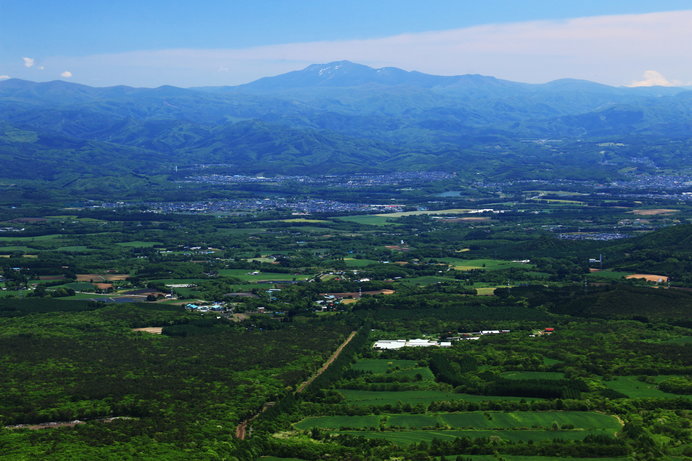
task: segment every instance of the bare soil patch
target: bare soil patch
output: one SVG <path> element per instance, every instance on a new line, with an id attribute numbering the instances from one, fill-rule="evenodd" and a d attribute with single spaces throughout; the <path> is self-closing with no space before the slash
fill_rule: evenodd
<path id="1" fill-rule="evenodd" d="M 638 209 L 636 210 L 632 210 L 631 213 L 642 216 L 654 216 L 659 215 L 676 213 L 681 210 L 675 209 Z"/>
<path id="2" fill-rule="evenodd" d="M 63 280 L 66 278 L 62 275 L 45 275 L 43 276 L 39 276 L 38 278 L 39 280 L 54 281 L 59 280 Z"/>
<path id="3" fill-rule="evenodd" d="M 143 327 L 141 328 L 133 328 L 132 331 L 137 331 L 144 332 L 152 334 L 162 334 L 162 331 L 163 327 Z"/>
<path id="4" fill-rule="evenodd" d="M 77 274 L 77 281 L 82 282 L 92 282 L 90 281 L 98 282 L 117 281 L 121 281 L 126 279 L 130 276 L 127 274 Z"/>
<path id="5" fill-rule="evenodd" d="M 386 295 L 390 295 L 395 293 L 395 290 L 387 289 L 382 289 L 378 290 L 367 291 L 357 292 L 351 292 L 329 293 L 321 293 L 321 295 L 331 295 L 337 298 L 357 298 L 361 295 L 377 295 L 381 294 Z"/>
<path id="6" fill-rule="evenodd" d="M 625 277 L 627 279 L 645 279 L 646 281 L 660 283 L 664 283 L 668 282 L 668 276 L 651 274 L 633 274 Z"/>

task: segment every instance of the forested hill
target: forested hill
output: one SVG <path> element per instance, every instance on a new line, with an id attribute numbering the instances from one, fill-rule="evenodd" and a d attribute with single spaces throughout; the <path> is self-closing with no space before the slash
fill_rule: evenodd
<path id="1" fill-rule="evenodd" d="M 346 61 L 320 65 L 234 87 L 196 88 L 186 89 L 167 86 L 151 89 L 120 86 L 99 88 L 63 82 L 36 83 L 14 79 L 0 81 L 0 160 L 5 166 L 1 177 L 58 179 L 67 174 L 97 171 L 93 174 L 168 173 L 172 164 L 222 163 L 241 173 L 290 173 L 452 169 L 493 174 L 510 171 L 512 176 L 584 176 L 585 168 L 599 175 L 615 175 L 625 166 L 639 169 L 674 168 L 690 163 L 689 129 L 692 124 L 692 92 L 681 88 L 617 88 L 586 81 L 561 80 L 539 85 L 512 82 L 479 75 L 437 76 L 391 68 L 375 69 Z"/>

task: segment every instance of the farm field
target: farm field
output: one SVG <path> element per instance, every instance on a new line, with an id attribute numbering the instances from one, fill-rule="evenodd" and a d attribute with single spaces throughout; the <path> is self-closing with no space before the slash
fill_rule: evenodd
<path id="1" fill-rule="evenodd" d="M 389 218 L 393 218 L 392 216 L 380 215 L 354 215 L 352 216 L 343 216 L 336 218 L 337 220 L 350 222 L 363 225 L 378 226 L 395 225 L 399 225 L 389 221 Z"/>
<path id="2" fill-rule="evenodd" d="M 677 213 L 681 210 L 677 209 L 664 209 L 661 208 L 657 209 L 633 209 L 630 213 L 641 216 L 654 216 L 672 214 Z"/>
<path id="3" fill-rule="evenodd" d="M 621 424 L 615 417 L 600 413 L 592 412 L 568 411 L 522 412 L 505 412 L 493 411 L 487 412 L 475 411 L 473 412 L 420 414 L 392 414 L 357 416 L 326 416 L 305 418 L 294 426 L 299 429 L 306 430 L 314 427 L 332 429 L 343 427 L 351 429 L 373 427 L 416 429 L 439 428 L 484 430 L 488 429 L 499 430 L 505 429 L 520 430 L 542 429 L 549 430 L 570 425 L 576 430 L 600 431 L 612 434 L 621 428 Z"/>
<path id="4" fill-rule="evenodd" d="M 382 416 L 378 415 L 346 416 L 337 415 L 335 416 L 320 416 L 307 418 L 293 425 L 298 429 L 303 430 L 308 430 L 314 427 L 329 429 L 338 429 L 342 427 L 355 428 L 364 428 L 377 427 L 380 423 Z"/>
<path id="5" fill-rule="evenodd" d="M 373 264 L 377 264 L 380 262 L 372 259 L 364 259 L 348 258 L 344 258 L 344 262 L 347 267 L 364 267 Z"/>
<path id="6" fill-rule="evenodd" d="M 340 433 L 354 435 L 369 438 L 387 440 L 399 445 L 409 445 L 424 441 L 429 442 L 436 439 L 451 440 L 461 437 L 475 438 L 492 437 L 497 437 L 502 440 L 514 442 L 523 441 L 538 441 L 559 439 L 564 440 L 582 440 L 589 435 L 603 434 L 605 432 L 598 430 L 475 430 L 413 430 L 409 431 L 340 431 Z"/>
<path id="7" fill-rule="evenodd" d="M 475 210 L 469 209 L 444 209 L 442 210 L 431 210 L 409 211 L 403 212 L 385 213 L 377 214 L 377 216 L 396 218 L 410 216 L 432 215 L 453 214 L 465 214 Z"/>
<path id="8" fill-rule="evenodd" d="M 668 277 L 664 275 L 652 274 L 644 274 L 638 273 L 636 274 L 632 274 L 625 277 L 627 279 L 642 279 L 648 282 L 660 283 L 664 283 L 668 282 Z"/>
<path id="9" fill-rule="evenodd" d="M 369 377 L 374 383 L 383 380 L 397 380 L 401 379 L 406 380 L 411 379 L 423 381 L 434 381 L 434 375 L 428 366 L 423 367 L 418 366 L 417 362 L 410 360 L 362 359 L 361 359 L 350 367 L 357 371 L 363 371 L 369 373 Z"/>
<path id="10" fill-rule="evenodd" d="M 416 285 L 421 286 L 430 285 L 442 282 L 451 282 L 456 280 L 451 277 L 435 276 L 421 276 L 419 277 L 412 277 L 398 280 L 398 283 L 410 285 Z"/>
<path id="11" fill-rule="evenodd" d="M 387 360 L 389 359 L 360 359 L 350 367 L 354 370 L 368 372 L 376 374 L 381 374 L 394 371 L 398 369 L 404 369 L 418 367 L 417 362 L 413 360 L 397 359 Z"/>
<path id="12" fill-rule="evenodd" d="M 137 248 L 150 248 L 158 245 L 162 245 L 164 243 L 156 241 L 129 241 L 125 242 L 116 243 L 116 245 L 124 247 Z"/>
<path id="13" fill-rule="evenodd" d="M 524 380 L 531 379 L 554 380 L 558 380 L 566 378 L 563 372 L 549 372 L 527 371 L 509 371 L 501 374 L 501 377 L 508 379 L 513 379 Z"/>
<path id="14" fill-rule="evenodd" d="M 510 455 L 502 455 L 501 459 L 508 461 L 552 461 L 556 458 L 547 456 L 532 456 Z M 628 461 L 629 458 L 608 457 L 590 458 L 562 457 L 559 460 L 566 461 Z M 494 455 L 463 455 L 461 459 L 475 461 L 497 461 L 498 457 Z M 440 458 L 446 461 L 456 461 L 457 455 L 445 456 Z"/>
<path id="15" fill-rule="evenodd" d="M 653 384 L 641 381 L 635 376 L 618 376 L 609 381 L 603 381 L 607 387 L 623 394 L 631 398 L 677 398 L 682 396 L 662 391 L 657 388 L 657 384 Z M 654 378 L 657 383 L 671 376 L 656 376 Z"/>
<path id="16" fill-rule="evenodd" d="M 280 220 L 277 222 L 294 223 L 327 223 L 331 221 L 319 219 L 297 218 L 289 218 L 291 219 L 286 219 Z"/>
<path id="17" fill-rule="evenodd" d="M 342 389 L 337 389 L 344 397 L 347 402 L 363 406 L 372 405 L 376 406 L 391 405 L 395 405 L 400 402 L 405 404 L 408 403 L 412 405 L 421 403 L 426 404 L 437 401 L 447 401 L 462 400 L 471 402 L 492 401 L 524 401 L 541 400 L 534 398 L 515 397 L 507 396 L 499 396 L 477 395 L 431 390 L 409 391 L 373 391 Z"/>
<path id="18" fill-rule="evenodd" d="M 255 282 L 267 280 L 271 281 L 276 280 L 286 281 L 287 280 L 306 280 L 310 278 L 309 275 L 290 273 L 280 273 L 255 271 L 244 269 L 222 269 L 218 271 L 220 276 L 232 277 L 249 282 Z M 259 272 L 256 274 L 253 272 Z"/>
<path id="19" fill-rule="evenodd" d="M 1 247 L 0 248 L 0 252 L 16 252 L 14 251 L 21 252 L 36 251 L 36 249 L 25 246 L 3 246 Z"/>
<path id="20" fill-rule="evenodd" d="M 590 272 L 587 276 L 591 278 L 601 278 L 611 280 L 620 280 L 632 274 L 630 272 L 626 272 L 605 270 L 599 270 L 601 271 Z"/>
<path id="21" fill-rule="evenodd" d="M 4 236 L 0 237 L 0 242 L 31 242 L 38 241 L 53 240 L 58 239 L 64 237 L 63 235 L 59 234 L 48 234 L 44 235 L 27 237 L 23 236 L 11 237 L 6 237 Z"/>
<path id="22" fill-rule="evenodd" d="M 456 270 L 460 270 L 464 271 L 469 270 L 486 270 L 491 271 L 512 268 L 534 268 L 535 266 L 529 263 L 522 263 L 496 259 L 471 259 L 449 258 L 441 258 L 441 260 L 449 264 Z"/>

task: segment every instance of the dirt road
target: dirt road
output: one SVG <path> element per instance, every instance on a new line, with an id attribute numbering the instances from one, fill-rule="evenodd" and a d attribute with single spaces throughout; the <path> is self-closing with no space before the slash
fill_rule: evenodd
<path id="1" fill-rule="evenodd" d="M 313 381 L 328 369 L 331 365 L 339 356 L 343 350 L 350 342 L 355 336 L 357 332 L 353 331 L 339 347 L 335 351 L 329 359 L 323 364 L 321 368 L 314 373 L 311 377 L 300 385 L 297 389 L 295 393 L 298 394 L 302 393 Z"/>
<path id="2" fill-rule="evenodd" d="M 343 350 L 351 341 L 355 336 L 357 332 L 353 331 L 335 351 L 319 370 L 318 370 L 309 378 L 306 381 L 299 385 L 294 394 L 300 394 L 316 379 L 330 367 L 333 362 L 337 359 Z M 275 404 L 275 402 L 267 402 L 258 413 L 240 423 L 236 428 L 236 438 L 242 440 L 246 439 L 248 432 L 248 427 L 251 422 L 269 408 Z"/>

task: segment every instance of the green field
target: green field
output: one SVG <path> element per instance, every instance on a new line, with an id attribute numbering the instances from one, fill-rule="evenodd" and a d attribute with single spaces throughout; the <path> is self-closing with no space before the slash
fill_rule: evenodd
<path id="1" fill-rule="evenodd" d="M 192 279 L 157 279 L 149 281 L 152 283 L 168 285 L 194 284 L 197 284 L 201 282 L 208 281 L 209 279 L 194 278 Z"/>
<path id="2" fill-rule="evenodd" d="M 36 249 L 25 246 L 3 246 L 1 247 L 0 248 L 0 252 L 29 252 L 36 251 Z"/>
<path id="3" fill-rule="evenodd" d="M 614 416 L 593 412 L 566 411 L 526 412 L 506 412 L 494 411 L 486 412 L 476 411 L 474 412 L 419 414 L 398 414 L 355 416 L 331 416 L 309 417 L 297 423 L 295 427 L 302 430 L 310 429 L 314 427 L 332 429 L 346 428 L 353 429 L 383 426 L 389 428 L 419 429 L 432 428 L 449 430 L 454 429 L 481 430 L 552 430 L 554 426 L 558 428 L 562 428 L 567 425 L 573 426 L 573 430 L 591 431 L 595 430 L 612 434 L 618 431 L 621 427 L 620 423 Z"/>
<path id="4" fill-rule="evenodd" d="M 63 285 L 60 285 L 61 287 L 70 288 L 76 291 L 94 291 L 95 288 L 93 284 L 88 282 L 70 282 Z"/>
<path id="5" fill-rule="evenodd" d="M 635 376 L 619 376 L 610 381 L 603 381 L 607 387 L 623 394 L 631 398 L 677 398 L 682 396 L 665 392 L 658 389 L 656 383 L 652 384 L 641 381 Z M 663 381 L 671 376 L 660 376 L 653 377 L 657 383 Z"/>
<path id="6" fill-rule="evenodd" d="M 137 248 L 150 248 L 159 245 L 163 245 L 162 242 L 154 241 L 130 241 L 126 242 L 115 243 L 116 245 L 124 247 Z"/>
<path id="7" fill-rule="evenodd" d="M 390 376 L 396 378 L 414 378 L 419 375 L 422 381 L 434 381 L 435 377 L 432 371 L 427 367 L 414 367 L 393 372 L 385 376 Z"/>
<path id="8" fill-rule="evenodd" d="M 549 372 L 527 371 L 511 371 L 507 372 L 503 372 L 500 376 L 507 379 L 528 380 L 533 380 L 537 379 L 544 380 L 559 380 L 565 378 L 564 373 L 558 372 Z"/>
<path id="9" fill-rule="evenodd" d="M 49 240 L 57 239 L 63 236 L 59 234 L 47 234 L 42 236 L 20 237 L 0 237 L 0 242 L 28 242 Z"/>
<path id="10" fill-rule="evenodd" d="M 520 263 L 507 260 L 491 259 L 471 259 L 449 258 L 441 258 L 440 260 L 454 267 L 455 270 L 489 270 L 487 271 L 515 268 L 533 269 L 535 266 L 529 263 Z"/>
<path id="11" fill-rule="evenodd" d="M 498 396 L 476 395 L 431 390 L 409 391 L 368 391 L 360 390 L 338 389 L 347 401 L 356 405 L 372 405 L 376 406 L 387 405 L 395 405 L 400 402 L 404 404 L 407 403 L 413 405 L 421 403 L 426 404 L 437 401 L 445 401 L 462 400 L 474 402 L 487 401 L 500 401 L 505 400 L 518 401 L 523 400 L 528 401 L 541 399 L 529 398 Z"/>
<path id="12" fill-rule="evenodd" d="M 409 431 L 341 431 L 340 433 L 375 439 L 387 440 L 399 445 L 408 445 L 424 441 L 429 442 L 435 439 L 442 439 L 451 440 L 461 437 L 477 438 L 488 437 L 498 437 L 504 440 L 516 442 L 521 441 L 537 441 L 558 439 L 567 440 L 581 440 L 592 434 L 604 434 L 604 431 L 594 430 L 590 431 L 584 430 L 559 430 L 555 431 L 549 430 L 415 430 Z"/>
<path id="13" fill-rule="evenodd" d="M 593 278 L 598 278 L 610 280 L 619 280 L 623 279 L 627 276 L 633 274 L 630 272 L 622 272 L 606 270 L 595 272 L 588 273 L 588 277 Z"/>
<path id="14" fill-rule="evenodd" d="M 510 455 L 502 454 L 500 458 L 494 455 L 460 455 L 462 459 L 466 460 L 469 459 L 473 461 L 497 461 L 501 459 L 507 461 L 554 461 L 555 457 L 539 456 L 532 456 Z M 631 458 L 614 458 L 610 457 L 606 458 L 598 457 L 600 458 L 584 458 L 564 457 L 560 457 L 560 460 L 565 461 L 627 461 Z M 442 457 L 446 461 L 456 461 L 458 455 L 455 455 Z"/>
<path id="15" fill-rule="evenodd" d="M 418 285 L 416 286 L 430 285 L 443 282 L 453 282 L 457 280 L 451 277 L 435 276 L 420 276 L 418 277 L 412 277 L 398 280 L 398 283 L 410 285 Z"/>
<path id="16" fill-rule="evenodd" d="M 436 416 L 446 425 L 455 428 L 496 429 L 550 428 L 555 422 L 560 427 L 567 425 L 572 425 L 577 429 L 591 430 L 598 429 L 615 432 L 620 429 L 621 425 L 615 417 L 600 413 L 592 412 L 568 411 L 548 411 L 544 412 L 469 412 L 441 414 Z"/>
<path id="17" fill-rule="evenodd" d="M 344 262 L 347 267 L 364 267 L 373 264 L 378 264 L 378 261 L 370 259 L 344 258 Z"/>
<path id="18" fill-rule="evenodd" d="M 370 372 L 376 374 L 382 374 L 400 369 L 404 369 L 417 367 L 418 365 L 416 361 L 412 360 L 364 359 L 359 359 L 351 368 L 358 371 Z"/>
<path id="19" fill-rule="evenodd" d="M 433 215 L 456 214 L 466 214 L 474 210 L 466 209 L 445 209 L 441 210 L 429 210 L 409 211 L 403 212 L 383 213 L 377 215 L 379 216 L 395 218 L 410 216 Z"/>
<path id="20" fill-rule="evenodd" d="M 349 416 L 340 416 L 327 416 L 309 417 L 299 422 L 294 425 L 297 429 L 306 430 L 316 427 L 328 429 L 351 428 L 365 428 L 376 427 L 380 424 L 381 416 L 377 415 Z"/>
<path id="21" fill-rule="evenodd" d="M 376 226 L 393 225 L 397 223 L 389 222 L 390 217 L 387 217 L 379 215 L 354 215 L 352 216 L 344 216 L 337 218 L 338 220 L 351 222 L 359 224 Z"/>
<path id="22" fill-rule="evenodd" d="M 280 280 L 278 281 L 306 280 L 310 278 L 310 275 L 286 273 L 263 272 L 259 271 L 254 271 L 246 269 L 219 269 L 219 275 L 229 277 L 233 277 L 243 281 L 255 282 L 260 281 L 273 281 Z M 259 272 L 256 274 L 253 272 Z"/>
<path id="23" fill-rule="evenodd" d="M 106 299 L 113 297 L 113 295 L 106 295 L 90 293 L 78 293 L 73 296 L 59 298 L 62 300 L 82 300 L 97 299 L 101 298 Z"/>

